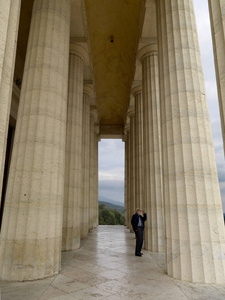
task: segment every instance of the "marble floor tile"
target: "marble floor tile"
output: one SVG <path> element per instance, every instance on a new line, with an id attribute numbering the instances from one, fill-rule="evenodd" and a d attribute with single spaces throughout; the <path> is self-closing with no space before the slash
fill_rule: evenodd
<path id="1" fill-rule="evenodd" d="M 134 234 L 129 232 L 124 226 L 100 226 L 89 234 L 89 238 L 82 240 L 80 249 L 69 252 L 62 252 L 62 269 L 59 274 L 53 277 L 30 282 L 14 283 L 0 282 L 1 296 L 1 300 L 87 300 L 91 299 L 118 300 L 131 300 L 133 299 L 144 300 L 152 299 L 159 300 L 225 300 L 225 287 L 218 285 L 191 284 L 174 279 L 166 275 L 164 270 L 165 262 L 164 254 L 160 253 L 152 253 L 143 249 L 144 254 L 142 258 L 134 256 L 135 242 Z"/>
<path id="2" fill-rule="evenodd" d="M 89 287 L 89 285 L 81 282 L 77 279 L 70 278 L 70 277 L 59 274 L 55 280 L 53 281 L 51 285 L 56 288 L 66 293 L 70 293 L 75 291 Z"/>
<path id="3" fill-rule="evenodd" d="M 111 295 L 111 293 L 100 289 L 95 287 L 90 287 L 70 294 L 70 296 L 73 296 L 75 300 L 98 299 L 104 299 Z"/>

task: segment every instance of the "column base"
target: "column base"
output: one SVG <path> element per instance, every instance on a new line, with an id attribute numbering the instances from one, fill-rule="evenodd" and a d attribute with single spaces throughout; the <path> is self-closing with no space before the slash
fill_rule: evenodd
<path id="1" fill-rule="evenodd" d="M 41 279 L 52 276 L 56 274 L 60 271 L 61 267 L 61 236 L 60 238 L 56 238 L 40 240 L 7 240 L 7 242 L 1 239 L 0 248 L 0 280 L 5 281 L 27 281 Z M 5 253 L 5 249 L 7 249 L 7 254 Z"/>

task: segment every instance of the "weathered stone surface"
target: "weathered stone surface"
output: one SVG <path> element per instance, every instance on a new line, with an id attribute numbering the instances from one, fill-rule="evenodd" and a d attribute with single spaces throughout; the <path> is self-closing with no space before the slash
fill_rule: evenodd
<path id="1" fill-rule="evenodd" d="M 70 0 L 35 0 L 31 25 L 22 87 L 11 164 L 7 189 L 0 244 L 0 278 L 6 280 L 31 280 L 45 277 L 55 274 L 60 270 L 61 258 L 62 228 L 62 216 L 64 181 L 66 121 L 68 74 L 70 18 Z"/>
<path id="2" fill-rule="evenodd" d="M 165 206 L 167 273 L 175 278 L 187 281 L 209 283 L 225 283 L 225 234 L 221 199 L 209 116 L 198 40 L 193 3 L 193 0 L 181 0 L 177 1 L 165 0 L 158 0 L 157 5 L 158 29 L 160 76 L 160 83 L 162 134 L 163 171 L 164 198 Z"/>
<path id="3" fill-rule="evenodd" d="M 149 215 L 148 216 L 145 233 L 145 249 L 155 252 L 165 252 L 164 243 L 164 214 L 163 205 L 162 182 L 162 171 L 161 148 L 161 133 L 160 110 L 159 83 L 158 61 L 157 46 L 155 43 L 142 49 L 141 51 L 143 90 L 143 139 L 144 155 L 143 160 L 144 176 L 145 208 Z"/>
<path id="4" fill-rule="evenodd" d="M 83 128 L 82 151 L 82 190 L 81 213 L 81 238 L 85 238 L 88 236 L 89 228 L 89 214 L 90 206 L 89 208 L 90 190 L 90 96 L 86 91 L 85 87 L 84 86 L 83 103 Z"/>
<path id="5" fill-rule="evenodd" d="M 5 162 L 5 154 L 7 141 L 8 129 L 12 95 L 13 77 L 15 64 L 15 60 L 17 40 L 19 20 L 21 0 L 0 0 L 0 63 L 0 194 L 2 190 L 2 185 Z"/>
<path id="6" fill-rule="evenodd" d="M 96 141 L 95 124 L 97 120 L 97 108 L 92 106 L 90 112 L 90 159 L 90 180 L 89 184 L 90 182 L 89 190 L 90 188 L 89 208 L 89 231 L 91 231 L 94 227 L 96 223 L 96 191 L 95 187 L 96 183 L 96 166 L 95 162 L 96 156 Z"/>
<path id="7" fill-rule="evenodd" d="M 83 79 L 84 63 L 81 57 L 80 57 L 75 54 L 70 54 L 69 69 L 69 79 L 68 94 L 67 115 L 66 140 L 65 174 L 64 181 L 63 219 L 62 238 L 62 250 L 64 251 L 73 250 L 79 248 L 80 244 L 81 216 L 81 202 L 83 201 L 82 192 L 82 147 L 83 103 Z"/>
<path id="8" fill-rule="evenodd" d="M 135 100 L 135 198 L 136 208 L 139 208 L 144 209 L 144 189 L 143 191 L 144 185 L 144 179 L 143 174 L 144 176 L 143 163 L 143 109 L 142 90 L 142 86 L 137 86 L 133 88 L 132 92 L 134 96 Z"/>
<path id="9" fill-rule="evenodd" d="M 130 124 L 130 129 L 129 140 L 130 138 L 129 145 L 129 161 L 130 169 L 129 173 L 130 179 L 129 190 L 129 203 L 130 201 L 129 209 L 129 213 L 130 215 L 128 216 L 129 222 L 129 224 L 132 217 L 132 215 L 135 213 L 136 209 L 135 189 L 135 110 L 133 106 L 132 108 L 129 112 Z M 131 233 L 133 230 L 131 224 L 130 227 Z"/>
<path id="10" fill-rule="evenodd" d="M 131 213 L 130 190 L 130 182 L 131 178 L 130 173 L 130 126 L 126 126 L 125 131 L 127 136 L 126 139 L 125 153 L 126 167 L 126 187 L 125 191 L 126 195 L 126 206 L 124 206 L 125 211 L 126 209 L 126 213 L 125 217 L 126 219 L 126 224 L 127 228 L 131 229 L 131 219 L 132 211 Z"/>

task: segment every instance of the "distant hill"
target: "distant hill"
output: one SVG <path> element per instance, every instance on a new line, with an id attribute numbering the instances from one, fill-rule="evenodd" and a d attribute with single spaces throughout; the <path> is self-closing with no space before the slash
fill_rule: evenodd
<path id="1" fill-rule="evenodd" d="M 120 205 L 116 205 L 109 202 L 103 201 L 99 201 L 99 204 L 104 204 L 106 208 L 110 208 L 118 210 L 121 214 L 124 214 L 124 207 Z"/>
<path id="2" fill-rule="evenodd" d="M 113 200 L 105 197 L 99 196 L 99 201 L 106 202 L 116 205 L 124 207 L 124 203 L 122 202 Z"/>

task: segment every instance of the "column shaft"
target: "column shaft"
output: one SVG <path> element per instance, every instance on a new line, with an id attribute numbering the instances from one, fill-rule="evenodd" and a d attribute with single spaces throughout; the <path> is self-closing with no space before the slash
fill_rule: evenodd
<path id="1" fill-rule="evenodd" d="M 131 220 L 132 215 L 134 214 L 136 210 L 135 191 L 135 118 L 134 111 L 133 111 L 130 116 L 130 153 L 129 157 L 130 161 L 130 187 L 129 185 L 130 191 L 130 208 L 129 206 L 130 211 L 130 215 L 129 219 Z M 131 231 L 133 231 L 132 226 L 130 226 Z"/>
<path id="2" fill-rule="evenodd" d="M 8 129 L 11 104 L 12 90 L 14 69 L 15 65 L 15 60 L 17 40 L 21 1 L 19 0 L 0 0 L 0 5 L 1 9 L 0 16 L 0 196 L 2 190 L 3 178 L 5 162 L 5 154 L 7 142 Z M 1 199 L 0 201 L 0 207 L 1 205 Z"/>
<path id="3" fill-rule="evenodd" d="M 158 58 L 157 53 L 147 54 L 142 60 L 143 99 L 143 109 L 144 113 L 143 117 L 144 131 L 144 166 L 145 200 L 146 211 L 148 212 L 149 216 L 146 223 L 145 236 L 145 248 L 154 252 L 164 252 L 164 226 L 163 205 L 162 182 L 162 177 L 161 144 L 161 135 L 160 112 L 159 89 Z"/>
<path id="4" fill-rule="evenodd" d="M 221 200 L 209 115 L 208 111 L 200 53 L 193 4 L 193 0 L 157 0 L 157 7 L 160 74 L 160 89 L 162 137 L 164 201 L 165 205 L 167 273 L 175 278 L 193 282 L 216 283 L 224 283 L 225 276 L 224 272 L 225 268 L 225 240 L 223 214 Z"/>
<path id="5" fill-rule="evenodd" d="M 94 186 L 95 182 L 94 177 L 94 161 L 95 157 L 94 153 L 95 149 L 95 127 L 94 129 L 95 124 L 95 120 L 92 114 L 91 113 L 90 120 L 90 179 L 89 183 L 90 183 L 89 189 L 90 187 L 90 191 L 89 208 L 90 206 L 89 215 L 89 230 L 90 232 L 93 228 L 94 224 Z"/>
<path id="6" fill-rule="evenodd" d="M 127 132 L 127 215 L 126 213 L 127 221 L 127 228 L 130 229 L 131 229 L 131 216 L 132 218 L 131 209 L 131 205 L 130 188 L 131 176 L 130 159 L 130 127 L 129 130 Z"/>
<path id="7" fill-rule="evenodd" d="M 143 193 L 143 140 L 143 108 L 142 95 L 142 91 L 138 90 L 135 94 L 135 147 L 135 198 L 136 208 L 138 207 L 142 209 L 143 209 L 144 202 Z"/>
<path id="8" fill-rule="evenodd" d="M 219 102 L 221 122 L 221 125 L 223 137 L 224 150 L 225 152 L 225 0 L 208 0 L 209 6 L 210 18 L 213 44 L 215 65 L 217 81 L 218 96 Z"/>
<path id="9" fill-rule="evenodd" d="M 41 278 L 55 274 L 60 270 L 61 260 L 62 226 L 62 217 L 64 182 L 66 119 L 68 75 L 70 25 L 70 0 L 35 0 L 34 3 L 21 93 L 13 151 L 8 181 L 0 244 L 0 277 L 4 280 L 31 280 Z"/>
<path id="10" fill-rule="evenodd" d="M 83 72 L 84 68 L 83 61 L 80 57 L 74 54 L 70 54 L 69 65 L 69 80 L 68 93 L 67 116 L 66 141 L 65 173 L 64 184 L 63 222 L 62 237 L 62 250 L 65 251 L 73 250 L 79 248 L 80 244 L 80 227 L 81 219 L 80 215 L 81 209 L 82 177 L 82 124 L 83 102 Z"/>
<path id="11" fill-rule="evenodd" d="M 82 152 L 82 183 L 83 187 L 82 198 L 82 210 L 83 212 L 81 214 L 82 218 L 81 223 L 81 238 L 85 238 L 88 236 L 89 218 L 89 212 L 90 186 L 89 188 L 90 182 L 90 96 L 86 93 L 84 93 L 83 97 L 83 131 Z"/>
<path id="12" fill-rule="evenodd" d="M 127 134 L 124 138 L 125 146 L 125 154 L 124 171 L 124 224 L 126 227 L 128 223 L 127 216 L 127 200 L 128 202 L 127 195 L 127 191 L 128 171 L 128 147 Z"/>
<path id="13" fill-rule="evenodd" d="M 99 135 L 97 134 L 95 134 L 95 149 L 94 166 L 95 170 L 94 171 L 94 185 L 95 197 L 94 202 L 95 200 L 94 209 L 94 227 L 97 227 L 98 223 L 98 143 Z"/>

